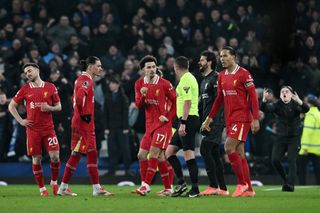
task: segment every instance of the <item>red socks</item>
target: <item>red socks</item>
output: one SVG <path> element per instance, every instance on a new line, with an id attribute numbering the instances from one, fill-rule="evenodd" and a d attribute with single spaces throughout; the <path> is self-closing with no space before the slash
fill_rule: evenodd
<path id="1" fill-rule="evenodd" d="M 238 184 L 245 185 L 246 183 L 244 176 L 242 165 L 242 162 L 240 157 L 238 153 L 234 152 L 233 152 L 229 154 L 228 157 L 230 161 L 232 168 L 236 175 L 238 179 Z"/>
<path id="2" fill-rule="evenodd" d="M 39 187 L 40 188 L 44 187 L 44 181 L 43 172 L 42 168 L 40 164 L 32 164 L 32 168 L 34 176 Z"/>
<path id="3" fill-rule="evenodd" d="M 78 163 L 81 158 L 81 156 L 76 156 L 72 154 L 71 154 L 69 159 L 66 165 L 64 173 L 62 180 L 62 182 L 68 184 L 73 174 L 76 169 L 76 167 Z"/>
<path id="4" fill-rule="evenodd" d="M 248 185 L 248 190 L 250 191 L 254 190 L 252 188 L 250 176 L 250 172 L 246 158 L 242 159 L 242 164 L 243 172 L 245 180 L 245 181 Z"/>
<path id="5" fill-rule="evenodd" d="M 58 177 L 60 166 L 60 162 L 50 162 L 51 174 L 51 179 L 52 181 L 56 181 Z"/>
<path id="6" fill-rule="evenodd" d="M 92 184 L 99 184 L 99 177 L 97 165 L 97 152 L 96 150 L 92 150 L 92 151 L 87 152 L 87 168 L 90 179 Z"/>
<path id="7" fill-rule="evenodd" d="M 146 173 L 148 166 L 148 160 L 141 160 L 139 161 L 140 167 L 140 175 L 141 181 L 144 181 L 145 179 Z"/>
<path id="8" fill-rule="evenodd" d="M 173 185 L 174 177 L 174 171 L 170 163 L 166 161 L 164 162 L 166 162 L 169 174 L 169 177 L 170 185 Z"/>
<path id="9" fill-rule="evenodd" d="M 159 161 L 158 165 L 160 176 L 161 174 L 161 178 L 163 182 L 165 189 L 171 189 L 171 185 L 169 172 L 167 162 L 165 161 L 160 161 L 162 162 Z"/>
<path id="10" fill-rule="evenodd" d="M 150 158 L 148 162 L 148 166 L 144 182 L 149 185 L 150 185 L 155 174 L 158 164 L 158 158 Z"/>

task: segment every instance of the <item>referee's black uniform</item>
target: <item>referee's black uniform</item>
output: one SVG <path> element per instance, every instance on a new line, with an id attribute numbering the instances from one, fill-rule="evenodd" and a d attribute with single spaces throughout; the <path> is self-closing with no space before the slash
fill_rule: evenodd
<path id="1" fill-rule="evenodd" d="M 221 107 L 219 111 L 215 117 L 210 125 L 211 131 L 209 132 L 202 132 L 203 138 L 201 143 L 200 150 L 202 156 L 204 160 L 207 173 L 210 182 L 210 186 L 214 188 L 219 188 L 223 190 L 227 190 L 223 174 L 223 164 L 220 158 L 219 146 L 221 142 L 221 138 L 224 126 L 224 120 L 223 107 Z M 218 76 L 218 72 L 213 71 L 203 78 L 200 89 L 199 112 L 201 122 L 203 122 L 208 115 L 210 111 L 215 99 L 217 96 Z"/>

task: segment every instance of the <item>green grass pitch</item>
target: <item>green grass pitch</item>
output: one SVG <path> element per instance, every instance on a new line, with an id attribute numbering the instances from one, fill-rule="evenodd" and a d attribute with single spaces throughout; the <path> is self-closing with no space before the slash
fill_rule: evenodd
<path id="1" fill-rule="evenodd" d="M 53 196 L 49 188 L 50 197 L 40 197 L 38 190 L 36 185 L 10 185 L 5 187 L 0 187 L 0 212 L 5 213 L 9 212 L 14 213 L 18 212 L 29 213 L 41 212 L 45 213 L 52 212 L 58 213 L 71 212 L 81 213 L 94 212 L 112 212 L 116 213 L 121 212 L 131 213 L 136 212 L 148 212 L 146 213 L 161 212 L 165 213 L 174 212 L 180 212 L 184 213 L 191 212 L 196 213 L 201 212 L 212 213 L 220 213 L 224 212 L 229 213 L 249 213 L 254 212 L 265 213 L 269 212 L 276 213 L 296 213 L 307 213 L 320 212 L 320 187 L 316 186 L 296 187 L 295 193 L 281 192 L 280 186 L 273 186 L 255 187 L 256 197 L 252 198 L 239 198 L 212 196 L 193 198 L 181 198 L 159 197 L 154 193 L 163 187 L 157 185 L 152 187 L 152 192 L 144 197 L 129 193 L 136 187 L 126 187 L 110 186 L 106 185 L 107 190 L 117 194 L 112 197 L 92 197 L 92 187 L 89 185 L 71 185 L 71 189 L 79 195 L 76 197 L 57 197 Z M 229 191 L 233 192 L 235 186 L 229 186 Z M 202 185 L 200 189 L 206 188 Z"/>

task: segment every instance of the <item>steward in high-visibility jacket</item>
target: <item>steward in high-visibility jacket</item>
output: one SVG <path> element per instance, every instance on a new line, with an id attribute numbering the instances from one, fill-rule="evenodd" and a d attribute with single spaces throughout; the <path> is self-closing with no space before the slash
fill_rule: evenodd
<path id="1" fill-rule="evenodd" d="M 301 148 L 299 154 L 302 155 L 306 152 L 314 154 L 320 156 L 320 112 L 317 106 L 311 106 L 309 112 L 306 113 L 304 122 L 303 131 L 301 139 Z"/>
<path id="2" fill-rule="evenodd" d="M 302 137 L 301 138 L 301 148 L 299 153 L 298 164 L 298 168 L 299 184 L 304 185 L 306 184 L 307 174 L 307 167 L 310 160 L 313 164 L 316 183 L 318 185 L 320 185 L 320 112 L 317 106 L 318 104 L 318 98 L 313 95 L 308 95 L 307 99 L 310 109 L 305 115 Z"/>

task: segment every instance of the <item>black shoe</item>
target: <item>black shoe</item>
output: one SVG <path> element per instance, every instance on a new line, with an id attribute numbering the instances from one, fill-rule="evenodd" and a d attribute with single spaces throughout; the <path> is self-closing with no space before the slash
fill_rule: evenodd
<path id="1" fill-rule="evenodd" d="M 171 196 L 172 197 L 178 197 L 182 195 L 187 189 L 187 185 L 188 184 L 184 183 L 180 185 L 176 185 L 174 191 Z"/>
<path id="2" fill-rule="evenodd" d="M 183 197 L 195 198 L 196 197 L 200 196 L 200 192 L 198 191 L 196 191 L 192 189 L 186 193 Z"/>
<path id="3" fill-rule="evenodd" d="M 283 184 L 282 189 L 282 191 L 287 192 L 294 192 L 294 185 L 287 184 Z"/>

